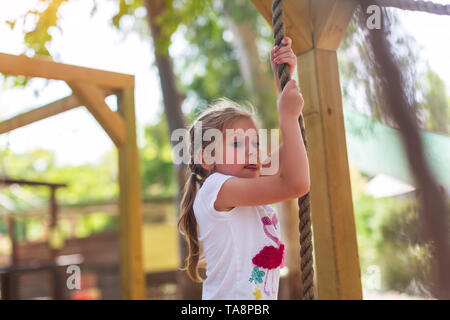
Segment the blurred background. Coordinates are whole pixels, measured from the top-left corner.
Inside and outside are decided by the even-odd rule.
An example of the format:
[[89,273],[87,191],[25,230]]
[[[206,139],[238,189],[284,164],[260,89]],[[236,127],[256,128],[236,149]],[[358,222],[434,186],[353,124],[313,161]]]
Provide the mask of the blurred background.
[[[186,125],[215,98],[224,96],[240,102],[250,101],[257,109],[264,128],[278,128],[276,101],[277,95],[269,59],[273,44],[271,28],[249,1],[202,0],[198,1],[178,0],[167,1],[164,11],[158,5],[159,1],[131,0],[24,0],[0,1],[0,53],[50,56],[58,62],[136,75],[135,103],[143,198],[143,252],[149,299],[178,299],[179,295],[174,274],[180,263],[175,200],[178,190],[176,169],[172,163],[169,122],[178,120],[165,104],[163,91],[176,95]],[[0,185],[0,260],[1,294],[18,299],[120,299],[119,283],[117,155],[113,143],[86,109],[77,108],[0,136],[0,176],[66,185],[54,188],[44,185],[33,186],[17,184]],[[430,250],[419,240],[417,194],[398,133],[380,107],[380,92],[371,79],[373,74],[366,45],[356,22],[352,21],[338,52],[349,163],[363,288],[365,299],[426,299],[431,297],[427,287]],[[443,32],[450,29],[450,18],[390,9],[386,11],[393,26],[391,38],[410,90],[414,90],[416,101],[412,110],[421,128],[428,161],[448,199],[450,187],[450,35]],[[0,121],[69,95],[71,91],[64,82],[36,78],[30,79],[0,75]],[[81,290],[68,290],[65,284],[65,266],[73,264],[81,266]],[[12,265],[22,268],[15,286],[8,285],[8,268]],[[173,80],[177,87],[165,87],[159,75]],[[106,102],[113,110],[117,109],[117,99],[110,97]],[[58,253],[58,267],[50,266],[54,252]],[[57,216],[50,214],[53,205],[57,208]]]

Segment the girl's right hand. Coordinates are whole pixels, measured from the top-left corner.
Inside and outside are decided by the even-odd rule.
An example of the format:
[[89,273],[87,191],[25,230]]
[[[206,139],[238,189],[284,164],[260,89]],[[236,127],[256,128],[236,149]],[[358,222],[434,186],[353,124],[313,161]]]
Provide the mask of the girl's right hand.
[[298,119],[302,111],[304,104],[304,100],[299,88],[296,83],[296,81],[292,79],[292,80],[288,81],[283,90],[280,94],[278,98],[277,105],[280,119],[283,118],[293,118]]
[[292,78],[297,64],[297,58],[293,51],[291,47],[293,41],[288,37],[284,37],[282,41],[282,45],[285,45],[280,48],[277,46],[274,47],[271,52],[270,55],[271,64],[276,85],[279,93],[282,91],[280,85],[279,79],[277,73],[277,65],[282,64],[287,64],[288,72],[290,77]]

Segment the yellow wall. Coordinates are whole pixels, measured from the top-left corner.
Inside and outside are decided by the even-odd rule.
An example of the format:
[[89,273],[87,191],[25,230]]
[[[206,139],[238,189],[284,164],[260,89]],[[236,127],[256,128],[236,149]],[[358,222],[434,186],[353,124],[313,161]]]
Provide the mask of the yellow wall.
[[144,224],[142,233],[143,239],[143,256],[144,272],[154,272],[174,270],[179,266],[178,241],[178,233],[176,225],[171,223],[157,223],[153,224]]

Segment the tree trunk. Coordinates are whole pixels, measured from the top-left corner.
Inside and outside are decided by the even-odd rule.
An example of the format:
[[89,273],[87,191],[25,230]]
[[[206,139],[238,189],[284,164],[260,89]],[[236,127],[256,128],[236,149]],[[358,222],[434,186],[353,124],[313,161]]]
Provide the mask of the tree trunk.
[[[166,118],[168,122],[169,136],[176,129],[186,127],[185,123],[185,119],[181,109],[181,105],[184,97],[177,88],[175,75],[173,69],[173,61],[167,52],[163,52],[159,50],[157,45],[161,36],[161,30],[156,21],[158,16],[164,12],[166,0],[145,0],[145,4],[147,11],[148,22],[151,30],[154,44],[154,54],[160,78],[160,82],[163,95],[164,107]],[[182,299],[201,299],[201,285],[195,283],[190,280],[185,272],[178,272],[177,275],[178,288]],[[176,166],[177,178],[179,190],[176,201],[177,211],[177,216],[179,216],[179,211],[183,188],[186,182],[186,165],[182,164]],[[179,235],[181,263],[183,263],[187,256],[188,250],[187,245],[183,237]],[[170,143],[175,144],[177,141]]]

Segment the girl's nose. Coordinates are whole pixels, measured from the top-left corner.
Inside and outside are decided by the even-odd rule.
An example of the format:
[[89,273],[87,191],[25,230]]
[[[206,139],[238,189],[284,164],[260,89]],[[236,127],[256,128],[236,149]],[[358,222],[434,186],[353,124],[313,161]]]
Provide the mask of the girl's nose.
[[250,160],[251,159],[255,161],[258,161],[258,157],[259,151],[257,146],[254,146],[254,143],[250,143],[246,145],[246,150],[247,156]]

